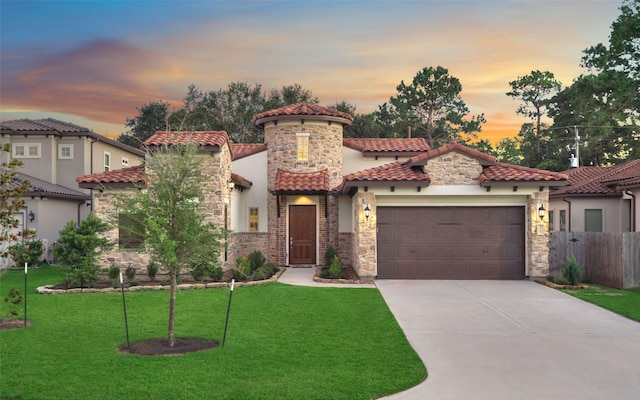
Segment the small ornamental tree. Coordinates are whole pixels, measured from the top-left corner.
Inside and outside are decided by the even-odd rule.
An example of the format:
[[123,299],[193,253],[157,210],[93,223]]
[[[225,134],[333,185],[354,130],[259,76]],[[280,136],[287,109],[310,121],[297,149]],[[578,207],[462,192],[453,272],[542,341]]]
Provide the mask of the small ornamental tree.
[[161,270],[167,271],[170,282],[170,291],[168,337],[170,348],[175,345],[174,327],[175,305],[178,278],[183,270],[191,272],[199,266],[213,264],[218,262],[224,232],[206,219],[205,210],[203,202],[204,196],[203,188],[208,178],[202,174],[201,161],[197,153],[198,149],[195,145],[177,145],[154,150],[152,154],[148,154],[145,163],[148,184],[130,196],[124,196],[118,203],[119,214],[129,220],[136,220],[135,224],[120,225],[120,229],[131,230],[130,234],[143,239],[141,247],[150,254],[151,261]]
[[11,151],[10,144],[2,144],[0,147],[0,180],[0,256],[2,259],[9,257],[9,245],[27,236],[27,232],[17,232],[16,230],[19,226],[19,220],[14,215],[25,208],[25,202],[22,197],[29,187],[29,181],[26,180],[20,181],[16,178],[18,174],[17,169],[22,166],[22,162],[16,158],[6,162]]
[[114,243],[107,239],[101,234],[109,230],[109,225],[91,213],[78,227],[73,221],[69,221],[65,227],[60,233],[60,237],[57,244],[53,250],[57,260],[65,269],[65,282],[72,285],[78,285],[83,288],[86,283],[92,284],[98,280],[99,266],[97,262],[97,257],[100,252],[112,248]]

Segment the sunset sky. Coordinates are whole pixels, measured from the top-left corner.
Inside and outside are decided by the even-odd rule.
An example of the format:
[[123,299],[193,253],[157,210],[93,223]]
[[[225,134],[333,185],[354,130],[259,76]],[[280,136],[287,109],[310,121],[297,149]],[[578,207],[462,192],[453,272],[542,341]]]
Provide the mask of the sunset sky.
[[137,116],[137,107],[159,99],[179,107],[190,83],[208,91],[226,87],[230,82],[241,81],[260,84],[266,90],[296,83],[311,90],[324,106],[345,100],[356,105],[358,113],[369,113],[393,96],[400,81],[407,83],[424,67],[441,65],[462,82],[462,97],[473,115],[484,113],[487,120],[480,137],[494,141],[503,136],[515,136],[525,119],[514,114],[518,103],[504,94],[510,89],[507,83],[534,70],[551,71],[565,86],[584,71],[579,65],[584,48],[607,42],[611,24],[618,17],[621,0],[475,1],[206,1],[202,0],[128,1],[16,1],[0,0],[0,120],[27,118],[54,118],[88,127],[98,133],[115,136],[126,131],[125,119]]

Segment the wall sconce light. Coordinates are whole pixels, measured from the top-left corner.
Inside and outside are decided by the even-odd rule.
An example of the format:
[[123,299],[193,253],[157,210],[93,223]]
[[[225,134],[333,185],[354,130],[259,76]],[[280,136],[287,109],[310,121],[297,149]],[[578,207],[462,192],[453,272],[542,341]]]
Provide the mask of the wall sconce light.
[[229,189],[232,190],[235,188],[235,185],[233,181],[229,181]]
[[371,210],[368,204],[367,204],[364,209],[364,214],[365,218],[369,219],[371,212]]
[[543,221],[545,214],[546,210],[545,209],[543,204],[542,203],[538,209],[538,215],[541,221],[542,219]]
[[29,221],[32,222],[35,220],[35,213],[34,215],[33,211],[30,211],[28,215]]

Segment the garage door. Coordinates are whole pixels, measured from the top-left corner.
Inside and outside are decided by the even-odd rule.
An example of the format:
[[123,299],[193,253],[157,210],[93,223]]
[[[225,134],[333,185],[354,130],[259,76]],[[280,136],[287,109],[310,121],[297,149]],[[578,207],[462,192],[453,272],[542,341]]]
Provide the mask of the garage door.
[[387,279],[524,279],[524,207],[377,207],[378,278]]

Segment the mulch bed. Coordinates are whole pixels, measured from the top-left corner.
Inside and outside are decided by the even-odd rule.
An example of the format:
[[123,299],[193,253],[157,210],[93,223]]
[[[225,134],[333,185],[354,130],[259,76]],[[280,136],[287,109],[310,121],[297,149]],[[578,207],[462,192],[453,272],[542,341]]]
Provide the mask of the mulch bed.
[[143,355],[166,355],[168,356],[179,355],[212,349],[213,348],[219,347],[219,341],[196,338],[175,338],[175,343],[174,347],[169,347],[169,340],[165,338],[155,338],[144,340],[139,342],[133,343],[128,347],[126,345],[120,346],[120,351],[124,353]]
[[[18,319],[6,318],[4,319],[0,319],[0,330],[13,329],[21,328],[25,327],[25,323],[23,319]],[[26,327],[28,327],[32,325],[31,321],[27,320],[26,323]]]

